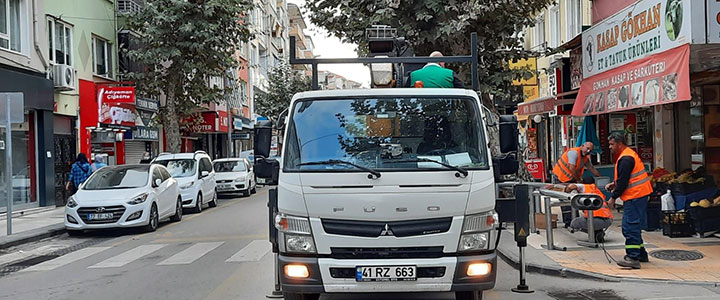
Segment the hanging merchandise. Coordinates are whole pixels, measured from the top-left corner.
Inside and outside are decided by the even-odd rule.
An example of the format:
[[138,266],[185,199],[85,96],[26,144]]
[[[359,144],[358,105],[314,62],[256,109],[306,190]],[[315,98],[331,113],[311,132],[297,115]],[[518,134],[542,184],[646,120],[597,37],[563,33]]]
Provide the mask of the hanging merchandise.
[[594,124],[591,117],[586,116],[583,123],[581,130],[580,130],[576,144],[576,147],[580,147],[584,143],[589,141],[593,143],[594,147],[594,153],[602,153],[602,145],[599,140],[597,136]]

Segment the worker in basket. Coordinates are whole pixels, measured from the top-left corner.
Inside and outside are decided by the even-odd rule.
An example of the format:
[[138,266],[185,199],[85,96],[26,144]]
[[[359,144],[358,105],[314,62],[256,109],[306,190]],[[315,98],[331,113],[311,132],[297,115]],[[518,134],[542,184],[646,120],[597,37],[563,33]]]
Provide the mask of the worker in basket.
[[[594,177],[587,176],[583,178],[583,184],[571,184],[567,186],[565,192],[569,193],[574,192],[599,195],[603,200],[603,205],[600,209],[593,211],[593,223],[597,242],[604,242],[605,230],[611,226],[613,221],[613,215],[606,201],[606,198],[602,191],[596,186]],[[570,228],[574,230],[580,230],[584,232],[588,232],[588,212],[584,210],[584,216],[578,216],[571,221]]]

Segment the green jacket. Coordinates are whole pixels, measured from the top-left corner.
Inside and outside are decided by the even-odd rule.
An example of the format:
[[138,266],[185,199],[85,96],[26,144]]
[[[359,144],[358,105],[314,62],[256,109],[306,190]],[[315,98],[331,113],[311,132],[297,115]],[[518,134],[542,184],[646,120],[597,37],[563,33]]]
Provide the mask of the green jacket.
[[410,86],[412,87],[416,81],[423,81],[423,88],[452,88],[457,86],[454,84],[455,78],[452,70],[444,68],[435,64],[429,64],[421,69],[414,71],[410,74]]

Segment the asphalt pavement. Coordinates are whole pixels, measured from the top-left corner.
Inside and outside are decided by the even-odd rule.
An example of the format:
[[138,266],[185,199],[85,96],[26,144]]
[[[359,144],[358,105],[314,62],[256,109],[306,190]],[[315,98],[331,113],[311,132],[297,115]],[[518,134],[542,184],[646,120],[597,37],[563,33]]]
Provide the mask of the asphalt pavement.
[[[201,214],[186,214],[180,223],[163,223],[156,232],[150,233],[128,230],[89,233],[80,237],[70,237],[65,234],[0,252],[0,299],[262,299],[273,287],[273,262],[267,235],[267,188],[263,188],[250,197],[221,198],[217,208],[206,208]],[[608,282],[547,276],[539,274],[528,274],[528,283],[535,293],[531,294],[515,294],[509,290],[518,283],[518,271],[500,261],[496,289],[485,292],[485,299],[600,299],[607,300],[640,299],[664,300],[679,299],[720,299],[720,288],[658,283]],[[426,299],[454,299],[450,293],[422,294],[351,295],[323,295],[322,300],[359,299],[377,300]]]

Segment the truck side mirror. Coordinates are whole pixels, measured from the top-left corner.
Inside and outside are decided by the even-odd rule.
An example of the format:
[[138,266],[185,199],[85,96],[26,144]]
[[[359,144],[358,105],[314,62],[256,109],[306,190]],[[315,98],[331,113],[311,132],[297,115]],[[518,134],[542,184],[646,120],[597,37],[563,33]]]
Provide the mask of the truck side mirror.
[[261,158],[256,158],[255,165],[255,176],[257,179],[257,183],[267,185],[278,185],[279,171],[280,165],[279,161],[275,159]]
[[277,130],[283,130],[286,124],[286,118],[288,114],[288,110],[287,109],[283,111],[278,115],[275,126]]
[[518,124],[516,117],[513,115],[501,115],[499,121],[499,131],[500,153],[510,153],[518,151],[518,139],[519,133],[517,128]]
[[272,122],[269,120],[258,120],[255,126],[254,131],[254,156],[266,158],[270,156],[271,141],[272,135]]

